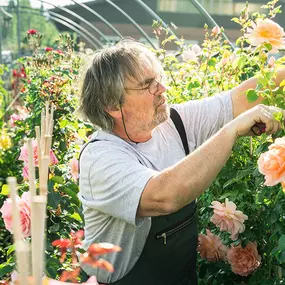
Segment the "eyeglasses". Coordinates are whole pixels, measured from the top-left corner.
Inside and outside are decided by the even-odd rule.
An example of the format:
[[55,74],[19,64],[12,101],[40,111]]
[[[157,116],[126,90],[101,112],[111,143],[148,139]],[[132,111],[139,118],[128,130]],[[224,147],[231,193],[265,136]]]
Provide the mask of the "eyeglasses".
[[148,90],[150,94],[154,95],[158,93],[159,89],[159,85],[162,84],[163,84],[163,79],[162,75],[158,75],[157,77],[152,79],[150,83],[145,87],[139,88],[125,88],[126,91],[130,90],[134,90],[145,92],[147,90]]

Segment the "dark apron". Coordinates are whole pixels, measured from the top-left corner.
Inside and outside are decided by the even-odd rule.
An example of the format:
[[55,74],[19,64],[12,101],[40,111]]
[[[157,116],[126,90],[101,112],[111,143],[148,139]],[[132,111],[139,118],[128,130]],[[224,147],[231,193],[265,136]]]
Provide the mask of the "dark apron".
[[[119,280],[115,282],[106,285],[197,285],[196,263],[197,233],[197,226],[196,203],[194,200],[193,202],[176,212],[168,215],[152,217],[151,222],[151,228],[142,252],[134,266],[126,275]],[[189,149],[184,126],[179,114],[176,110],[171,108],[170,112],[170,116],[181,138],[185,152],[185,156],[189,154]]]
[[117,281],[109,284],[112,285],[197,285],[196,264],[197,232],[197,227],[196,206],[194,201],[192,203],[175,213],[164,216],[153,217],[150,231],[142,252],[138,260],[132,269],[124,277]]

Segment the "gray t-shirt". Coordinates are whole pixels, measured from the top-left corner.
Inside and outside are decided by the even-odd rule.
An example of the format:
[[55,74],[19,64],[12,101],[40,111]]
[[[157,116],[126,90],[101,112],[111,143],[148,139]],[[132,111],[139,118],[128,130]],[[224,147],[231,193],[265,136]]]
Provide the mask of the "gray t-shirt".
[[[152,137],[149,141],[137,144],[125,141],[111,133],[101,131],[95,132],[92,138],[100,140],[89,144],[83,152],[80,161],[80,179],[79,183],[80,189],[79,197],[83,205],[83,210],[85,221],[85,235],[84,248],[87,249],[91,243],[108,242],[122,247],[122,252],[108,254],[101,257],[112,263],[115,269],[113,273],[83,265],[82,267],[88,275],[96,275],[99,281],[105,283],[113,282],[121,278],[129,272],[140,256],[151,226],[151,217],[136,217],[137,210],[141,195],[149,179],[162,170],[173,165],[185,157],[182,141],[171,119],[161,124],[153,131]],[[217,96],[199,100],[195,100],[173,106],[179,113],[185,126],[190,152],[192,152],[228,122],[232,119],[232,104],[230,92],[225,92]]]

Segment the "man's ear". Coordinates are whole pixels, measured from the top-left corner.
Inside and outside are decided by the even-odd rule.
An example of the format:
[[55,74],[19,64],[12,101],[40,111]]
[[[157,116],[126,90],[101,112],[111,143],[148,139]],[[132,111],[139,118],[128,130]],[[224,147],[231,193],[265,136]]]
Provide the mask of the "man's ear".
[[121,114],[120,106],[116,106],[114,107],[106,108],[105,111],[106,112],[112,117],[116,119],[120,119],[122,117]]

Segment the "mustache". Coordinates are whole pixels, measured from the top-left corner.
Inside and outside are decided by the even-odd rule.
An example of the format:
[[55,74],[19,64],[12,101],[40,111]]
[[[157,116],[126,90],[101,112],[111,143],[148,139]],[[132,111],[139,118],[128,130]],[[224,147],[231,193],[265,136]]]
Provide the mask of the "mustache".
[[157,95],[155,102],[154,101],[154,106],[157,107],[161,105],[162,104],[167,103],[167,98],[165,96],[161,95],[159,95],[158,97]]

